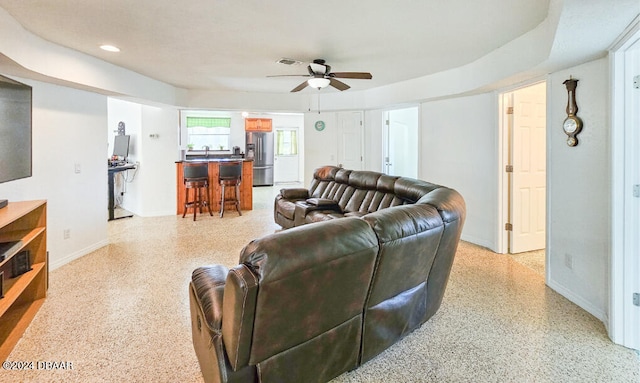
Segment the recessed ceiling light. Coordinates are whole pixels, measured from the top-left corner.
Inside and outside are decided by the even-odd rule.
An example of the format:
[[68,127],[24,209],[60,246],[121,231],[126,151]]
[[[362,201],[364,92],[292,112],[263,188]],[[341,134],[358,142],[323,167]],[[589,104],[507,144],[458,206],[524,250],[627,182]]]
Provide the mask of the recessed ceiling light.
[[120,50],[119,48],[112,45],[101,45],[100,48],[106,51],[113,52],[119,52]]

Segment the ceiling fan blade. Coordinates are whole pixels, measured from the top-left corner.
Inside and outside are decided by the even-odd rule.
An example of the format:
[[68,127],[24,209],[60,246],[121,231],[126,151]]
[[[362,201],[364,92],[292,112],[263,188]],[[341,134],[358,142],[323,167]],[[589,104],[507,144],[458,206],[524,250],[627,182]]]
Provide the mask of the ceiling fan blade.
[[290,91],[291,92],[297,92],[307,87],[308,85],[307,81],[305,81]]
[[349,89],[351,87],[346,84],[333,78],[329,78],[330,82],[330,85],[339,90],[342,91]]
[[371,73],[365,72],[337,72],[333,73],[330,73],[329,76],[336,78],[344,78],[363,79],[372,79],[372,77]]
[[309,77],[309,75],[305,74],[301,74],[303,75],[267,75],[266,77],[270,78],[273,77]]

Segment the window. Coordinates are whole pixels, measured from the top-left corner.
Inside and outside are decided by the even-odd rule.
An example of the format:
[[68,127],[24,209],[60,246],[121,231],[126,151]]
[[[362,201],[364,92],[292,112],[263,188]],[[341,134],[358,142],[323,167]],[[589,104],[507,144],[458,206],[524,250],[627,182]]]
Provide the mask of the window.
[[298,154],[297,131],[295,130],[276,130],[276,156],[289,156]]
[[205,146],[208,146],[210,150],[230,150],[230,130],[231,118],[209,117],[186,117],[187,141],[189,149],[198,150],[204,149]]

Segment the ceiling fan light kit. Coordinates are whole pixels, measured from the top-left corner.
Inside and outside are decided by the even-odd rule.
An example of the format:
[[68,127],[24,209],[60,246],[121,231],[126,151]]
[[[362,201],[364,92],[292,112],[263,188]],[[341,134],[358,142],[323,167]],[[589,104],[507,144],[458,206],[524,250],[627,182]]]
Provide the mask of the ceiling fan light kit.
[[[338,78],[361,79],[372,79],[371,73],[365,72],[331,72],[331,66],[326,64],[324,59],[316,59],[306,67],[309,73],[302,75],[282,75],[266,76],[269,77],[287,77],[291,76],[298,77],[311,77],[290,91],[293,92],[297,92],[309,86],[320,90],[326,87],[331,86],[341,91],[348,90],[350,86],[336,79]],[[289,59],[280,59],[277,62],[289,65],[297,60]]]
[[311,87],[319,89],[327,87],[330,83],[330,80],[326,78],[312,78],[308,80],[307,81],[308,85]]

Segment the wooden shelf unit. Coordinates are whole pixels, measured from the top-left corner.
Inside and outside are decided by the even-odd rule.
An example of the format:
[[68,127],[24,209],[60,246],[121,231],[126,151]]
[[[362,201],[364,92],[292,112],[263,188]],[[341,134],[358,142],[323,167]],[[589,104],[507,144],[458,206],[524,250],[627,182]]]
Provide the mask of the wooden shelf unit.
[[[20,240],[21,244],[8,254],[0,264],[0,269],[5,270],[3,288],[4,298],[0,299],[0,361],[5,361],[43,303],[46,296],[48,280],[48,264],[46,244],[46,201],[42,200],[35,201],[11,202],[7,207],[0,209],[0,243]],[[14,256],[25,250],[29,250],[32,270],[14,278],[9,278],[11,270],[10,264]]]

